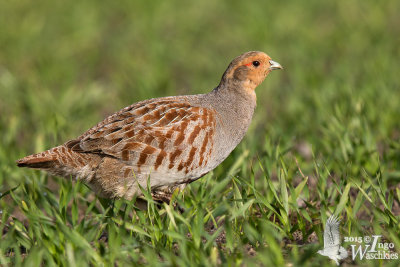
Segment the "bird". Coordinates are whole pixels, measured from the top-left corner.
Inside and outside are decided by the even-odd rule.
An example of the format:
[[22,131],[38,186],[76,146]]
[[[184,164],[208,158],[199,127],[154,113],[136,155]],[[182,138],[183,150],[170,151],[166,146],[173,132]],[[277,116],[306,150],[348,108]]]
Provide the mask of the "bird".
[[237,57],[229,64],[218,85],[208,93],[193,95],[186,95],[155,98],[135,103],[109,116],[76,138],[43,152],[27,156],[16,161],[18,167],[25,167],[47,171],[52,175],[80,180],[89,187],[101,198],[121,198],[130,199],[143,194],[143,188],[150,188],[154,198],[168,199],[168,194],[200,178],[215,168],[226,159],[243,138],[249,127],[256,105],[256,97],[255,88],[260,85],[272,70],[282,69],[282,65],[272,60],[265,52],[249,51]]
[[324,236],[324,246],[323,250],[319,250],[317,253],[322,254],[320,255],[326,256],[335,261],[336,264],[339,265],[339,261],[348,257],[348,253],[346,249],[340,245],[340,238],[339,225],[340,221],[337,216],[331,215],[328,219],[325,225]]

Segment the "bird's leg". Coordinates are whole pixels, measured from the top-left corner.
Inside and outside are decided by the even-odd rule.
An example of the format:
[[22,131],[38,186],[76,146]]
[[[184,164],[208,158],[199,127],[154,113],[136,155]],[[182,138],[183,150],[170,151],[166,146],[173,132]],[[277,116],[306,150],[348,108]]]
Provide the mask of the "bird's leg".
[[170,204],[171,200],[172,194],[165,192],[159,191],[155,191],[157,192],[152,192],[152,194],[153,200],[161,204],[164,203]]
[[[152,196],[155,201],[161,204],[164,203],[170,204],[171,203],[171,199],[173,195],[176,190],[181,191],[183,191],[186,186],[186,184],[181,184],[174,186],[165,188],[152,192]],[[184,211],[183,207],[182,209],[176,202],[174,203],[173,204],[174,208],[178,209],[182,214]]]

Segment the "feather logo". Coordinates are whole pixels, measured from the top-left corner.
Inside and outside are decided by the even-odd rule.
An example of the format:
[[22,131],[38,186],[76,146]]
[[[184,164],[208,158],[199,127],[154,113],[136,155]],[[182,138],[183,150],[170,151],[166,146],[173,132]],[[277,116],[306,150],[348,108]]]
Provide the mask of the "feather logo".
[[328,219],[325,225],[324,234],[324,248],[318,251],[319,254],[326,256],[335,261],[338,266],[340,261],[348,257],[348,253],[346,249],[341,246],[340,235],[339,229],[340,221],[337,216],[332,215]]

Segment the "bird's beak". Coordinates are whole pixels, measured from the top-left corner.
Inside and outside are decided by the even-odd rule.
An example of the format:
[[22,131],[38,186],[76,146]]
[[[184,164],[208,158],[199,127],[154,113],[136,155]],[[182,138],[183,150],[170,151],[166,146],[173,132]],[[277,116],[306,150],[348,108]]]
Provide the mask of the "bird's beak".
[[282,69],[284,68],[278,63],[272,60],[269,60],[270,65],[269,69],[271,70]]

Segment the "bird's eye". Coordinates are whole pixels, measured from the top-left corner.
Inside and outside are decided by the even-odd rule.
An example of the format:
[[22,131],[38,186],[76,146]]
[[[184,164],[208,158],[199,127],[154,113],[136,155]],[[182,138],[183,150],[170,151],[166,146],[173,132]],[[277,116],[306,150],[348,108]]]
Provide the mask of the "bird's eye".
[[260,62],[258,61],[253,61],[252,64],[253,66],[258,67],[260,64]]

